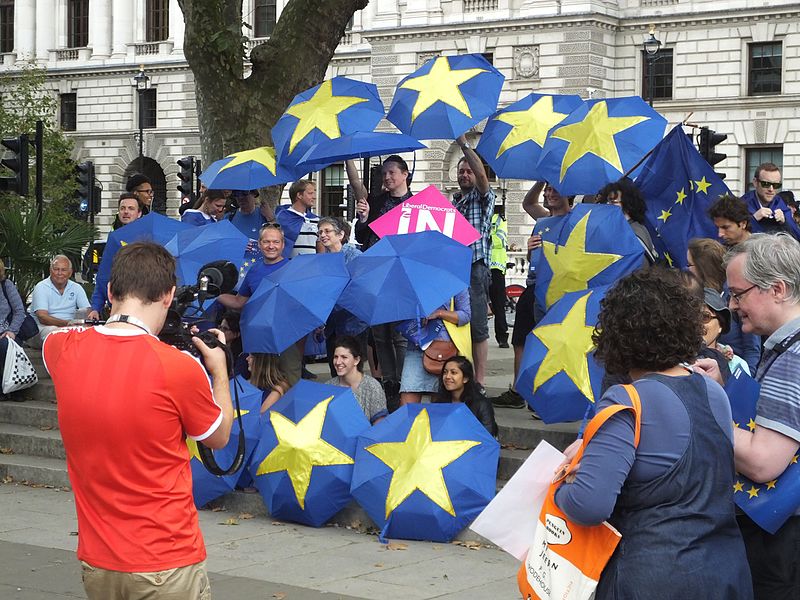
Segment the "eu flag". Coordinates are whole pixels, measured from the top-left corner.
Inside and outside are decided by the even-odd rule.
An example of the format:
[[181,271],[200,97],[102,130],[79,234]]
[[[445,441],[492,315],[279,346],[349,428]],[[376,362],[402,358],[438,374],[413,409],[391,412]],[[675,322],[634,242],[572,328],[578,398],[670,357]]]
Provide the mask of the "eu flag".
[[658,144],[642,169],[635,182],[643,194],[647,207],[646,218],[648,227],[659,250],[671,266],[686,268],[688,241],[693,238],[707,238],[716,239],[716,229],[707,213],[708,209],[720,195],[731,193],[728,188],[699,153],[679,124]]
[[[800,466],[798,462],[799,457],[795,454],[789,465],[777,479],[764,483],[756,483],[738,473],[733,488],[734,502],[759,526],[773,535],[795,511],[800,505]],[[734,425],[745,430],[753,431],[755,427],[756,407],[761,386],[741,369],[737,369],[728,380],[725,390],[730,400]]]

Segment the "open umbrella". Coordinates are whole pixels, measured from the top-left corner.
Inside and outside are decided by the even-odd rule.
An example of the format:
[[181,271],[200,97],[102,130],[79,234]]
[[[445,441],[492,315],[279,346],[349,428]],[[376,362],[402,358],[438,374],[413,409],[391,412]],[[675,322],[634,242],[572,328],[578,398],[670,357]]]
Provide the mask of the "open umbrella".
[[342,291],[348,283],[350,276],[342,253],[298,255],[286,265],[263,279],[243,308],[241,323],[242,340],[245,352],[279,353],[315,329],[324,325]]
[[201,227],[194,227],[178,232],[165,246],[168,251],[176,257],[177,261],[176,269],[179,285],[192,285],[196,283],[200,269],[209,262],[220,260],[226,260],[233,263],[238,267],[242,264],[249,240],[228,219]]
[[587,100],[550,131],[539,159],[536,170],[540,177],[553,185],[562,195],[593,194],[605,185],[618,180],[664,138],[667,121],[638,96],[598,100]]
[[599,399],[604,370],[594,359],[594,345],[592,337],[600,308],[600,301],[609,287],[602,287],[566,294],[550,308],[540,322],[527,336],[515,388],[546,423],[570,422],[582,419],[588,413],[593,414],[595,401]]
[[234,153],[216,161],[206,168],[200,176],[200,180],[210,189],[250,190],[272,185],[285,183],[296,179],[295,173],[276,164],[275,150],[271,147],[265,146]]
[[357,437],[369,428],[369,423],[350,389],[300,380],[264,415],[269,418],[262,428],[261,439],[252,456],[250,469],[255,487],[259,490],[272,517],[318,527],[322,525],[348,504],[351,498],[350,489]]
[[351,490],[354,497],[381,529],[381,537],[449,542],[480,513],[494,496],[500,448],[498,444],[464,404],[405,405],[362,434],[358,440]]
[[414,138],[400,133],[359,131],[332,139],[323,140],[308,149],[297,164],[297,168],[308,172],[317,171],[331,164],[349,159],[360,158],[409,152],[427,147]]
[[351,281],[339,299],[338,304],[366,323],[373,325],[401,320],[425,317],[456,294],[469,286],[472,250],[437,231],[426,231],[403,235],[387,235],[347,265],[351,275]]
[[414,72],[401,80],[397,86],[387,119],[396,125],[400,131],[418,139],[454,139],[496,111],[497,104],[504,79],[503,75],[480,54],[466,54],[432,58]]
[[487,121],[476,150],[487,162],[499,177],[532,180],[539,179],[536,166],[549,131],[583,103],[582,99],[575,95],[547,95],[533,93],[499,111]]
[[272,136],[280,163],[291,170],[297,170],[296,166],[309,149],[316,144],[360,131],[371,132],[385,115],[385,110],[379,95],[376,85],[340,76],[335,77],[296,95],[284,113],[278,120],[272,130]]
[[[233,490],[241,475],[246,471],[250,457],[260,437],[260,410],[263,392],[249,383],[243,377],[239,376],[230,381],[230,391],[233,398],[235,386],[239,388],[239,401],[245,436],[245,457],[242,467],[233,474],[222,476],[217,476],[210,473],[201,462],[197,448],[197,442],[187,439],[190,455],[190,463],[192,470],[192,482],[195,505],[199,508],[211,501]],[[228,468],[232,463],[238,449],[239,431],[239,420],[235,414],[229,440],[226,446],[213,452],[217,464],[223,468]]]

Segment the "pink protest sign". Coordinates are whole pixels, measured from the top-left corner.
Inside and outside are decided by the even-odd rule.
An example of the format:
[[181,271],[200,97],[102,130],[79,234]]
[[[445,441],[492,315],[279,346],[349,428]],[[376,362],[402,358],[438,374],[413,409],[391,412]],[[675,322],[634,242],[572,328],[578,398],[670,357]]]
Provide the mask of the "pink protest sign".
[[396,207],[370,224],[370,228],[381,238],[387,235],[412,233],[430,230],[435,230],[467,246],[479,238],[480,234],[435,186],[431,185],[412,197],[404,201]]

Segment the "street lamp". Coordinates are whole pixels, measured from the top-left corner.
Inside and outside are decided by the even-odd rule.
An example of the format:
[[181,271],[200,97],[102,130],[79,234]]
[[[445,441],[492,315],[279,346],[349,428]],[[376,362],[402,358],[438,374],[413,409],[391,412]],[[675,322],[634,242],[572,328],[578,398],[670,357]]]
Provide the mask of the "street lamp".
[[139,169],[143,169],[143,134],[144,122],[143,99],[144,92],[148,90],[150,86],[150,77],[144,72],[144,65],[140,65],[139,72],[131,78],[132,86],[136,89],[138,97],[138,103],[139,153]]
[[654,63],[658,58],[658,54],[662,44],[655,36],[655,25],[651,25],[649,31],[649,38],[643,42],[643,46],[647,62],[647,85],[648,101],[651,107],[653,106],[654,83]]

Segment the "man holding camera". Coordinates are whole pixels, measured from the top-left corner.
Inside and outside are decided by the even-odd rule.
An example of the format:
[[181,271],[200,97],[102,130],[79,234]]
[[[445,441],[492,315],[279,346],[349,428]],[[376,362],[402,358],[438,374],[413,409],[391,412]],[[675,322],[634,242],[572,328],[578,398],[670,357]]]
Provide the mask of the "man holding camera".
[[[84,588],[90,600],[154,597],[210,598],[209,584],[205,566],[206,553],[194,503],[186,436],[213,449],[227,445],[233,418],[225,353],[193,337],[193,342],[204,361],[208,374],[197,359],[158,340],[155,336],[162,328],[175,292],[175,259],[162,247],[152,243],[135,243],[122,248],[114,258],[108,289],[112,310],[106,325],[88,329],[58,330],[46,339],[42,356],[55,384],[59,425],[67,456],[67,467],[74,492],[80,537],[77,554],[82,564]],[[222,333],[212,330],[222,342]]]

